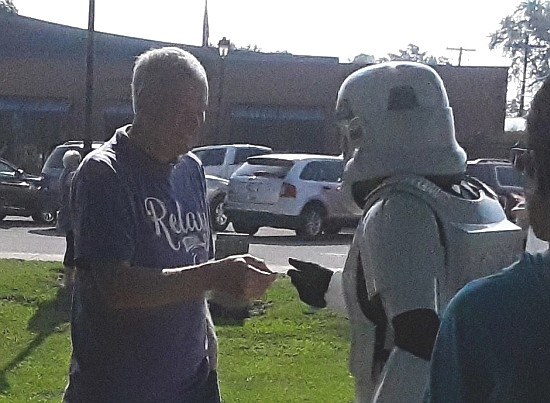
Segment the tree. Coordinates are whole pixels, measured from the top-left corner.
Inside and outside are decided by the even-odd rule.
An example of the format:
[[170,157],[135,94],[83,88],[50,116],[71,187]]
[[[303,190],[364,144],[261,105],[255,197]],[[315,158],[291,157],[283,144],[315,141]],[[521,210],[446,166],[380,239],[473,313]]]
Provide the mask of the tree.
[[421,52],[419,46],[410,43],[406,48],[398,51],[398,53],[389,53],[385,56],[378,58],[368,54],[361,54],[354,57],[353,63],[364,64],[379,63],[391,61],[410,61],[433,65],[445,65],[450,64],[448,58],[440,56],[435,56],[431,55],[427,52]]
[[18,14],[18,11],[14,4],[12,0],[0,0],[0,14],[3,13],[14,14]]
[[550,70],[548,58],[550,54],[550,2],[538,0],[529,0],[521,2],[513,13],[501,20],[500,28],[492,34],[489,45],[489,49],[502,48],[504,54],[512,59],[509,76],[509,80],[517,89],[517,93],[508,103],[508,114],[523,115],[525,109],[525,98],[530,96]]
[[235,47],[236,50],[243,50],[253,52],[260,52],[262,51],[260,47],[258,45],[254,44],[249,44],[243,47]]
[[352,63],[357,64],[372,64],[376,63],[376,59],[374,55],[367,54],[362,53],[358,55],[353,58]]
[[449,64],[448,58],[440,56],[435,56],[431,55],[427,52],[421,52],[420,47],[414,44],[410,44],[404,49],[400,49],[398,54],[390,53],[387,56],[390,61],[400,60],[405,61],[409,61],[423,63],[432,65],[436,65]]

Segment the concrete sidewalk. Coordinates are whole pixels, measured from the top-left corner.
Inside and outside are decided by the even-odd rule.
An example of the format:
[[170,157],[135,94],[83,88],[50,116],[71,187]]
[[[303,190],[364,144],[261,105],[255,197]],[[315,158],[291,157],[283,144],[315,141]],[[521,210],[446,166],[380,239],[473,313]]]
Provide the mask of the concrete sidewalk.
[[13,259],[35,261],[56,261],[63,262],[64,254],[48,254],[34,253],[12,252],[0,252],[0,259]]

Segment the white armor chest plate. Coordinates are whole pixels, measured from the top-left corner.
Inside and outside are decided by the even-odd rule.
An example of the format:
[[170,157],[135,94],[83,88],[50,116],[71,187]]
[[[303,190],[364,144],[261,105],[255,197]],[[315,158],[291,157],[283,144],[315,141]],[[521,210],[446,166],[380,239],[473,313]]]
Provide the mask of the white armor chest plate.
[[[378,202],[397,197],[418,199],[424,202],[432,211],[438,224],[439,232],[435,234],[427,233],[422,236],[427,238],[438,237],[443,248],[444,258],[440,266],[433,268],[436,301],[434,307],[439,314],[459,289],[471,280],[492,274],[516,261],[523,249],[523,235],[521,229],[507,220],[504,212],[498,201],[488,196],[482,192],[479,198],[472,200],[461,197],[445,191],[425,178],[413,176],[388,179],[366,202],[366,213],[358,228],[357,235],[366,233],[369,229],[369,220],[368,209]],[[377,279],[376,268],[363,265],[368,293],[372,296],[380,292],[380,285]],[[368,247],[360,240],[358,243],[361,254],[368,253]],[[424,248],[428,239],[417,239],[418,247]],[[395,249],[395,253],[399,253],[400,243],[386,245]],[[395,228],[396,233],[403,230],[409,224],[403,221],[401,229]],[[411,210],[407,215],[412,218],[415,212]],[[362,262],[369,261],[366,255]]]

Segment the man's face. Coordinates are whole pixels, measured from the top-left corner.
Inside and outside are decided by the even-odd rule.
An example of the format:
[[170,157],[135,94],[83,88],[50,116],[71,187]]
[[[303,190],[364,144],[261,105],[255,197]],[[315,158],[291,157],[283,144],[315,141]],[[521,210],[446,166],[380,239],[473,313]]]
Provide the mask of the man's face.
[[186,153],[199,144],[201,132],[204,123],[207,104],[207,88],[204,83],[196,82],[178,92],[173,98],[173,102],[169,102],[167,106],[169,109],[165,115],[166,121],[162,123],[165,128],[164,133],[164,138],[159,140],[163,146],[163,153],[167,160],[171,161],[175,161],[178,156]]

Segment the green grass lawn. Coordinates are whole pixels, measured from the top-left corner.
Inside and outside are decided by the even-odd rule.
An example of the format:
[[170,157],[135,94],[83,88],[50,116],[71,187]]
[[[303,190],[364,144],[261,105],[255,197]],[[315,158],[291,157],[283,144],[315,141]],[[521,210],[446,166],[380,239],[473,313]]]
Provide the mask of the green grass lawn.
[[[265,402],[269,403],[312,402],[320,403],[351,402],[353,394],[353,381],[347,370],[349,343],[347,321],[324,311],[306,315],[307,307],[299,302],[297,295],[286,276],[275,281],[265,298],[267,308],[263,314],[254,316],[241,323],[218,323],[220,383],[224,402]],[[0,259],[0,401],[13,402],[59,402],[66,382],[70,348],[67,297],[56,283],[57,274],[61,269],[60,263],[28,262]]]

